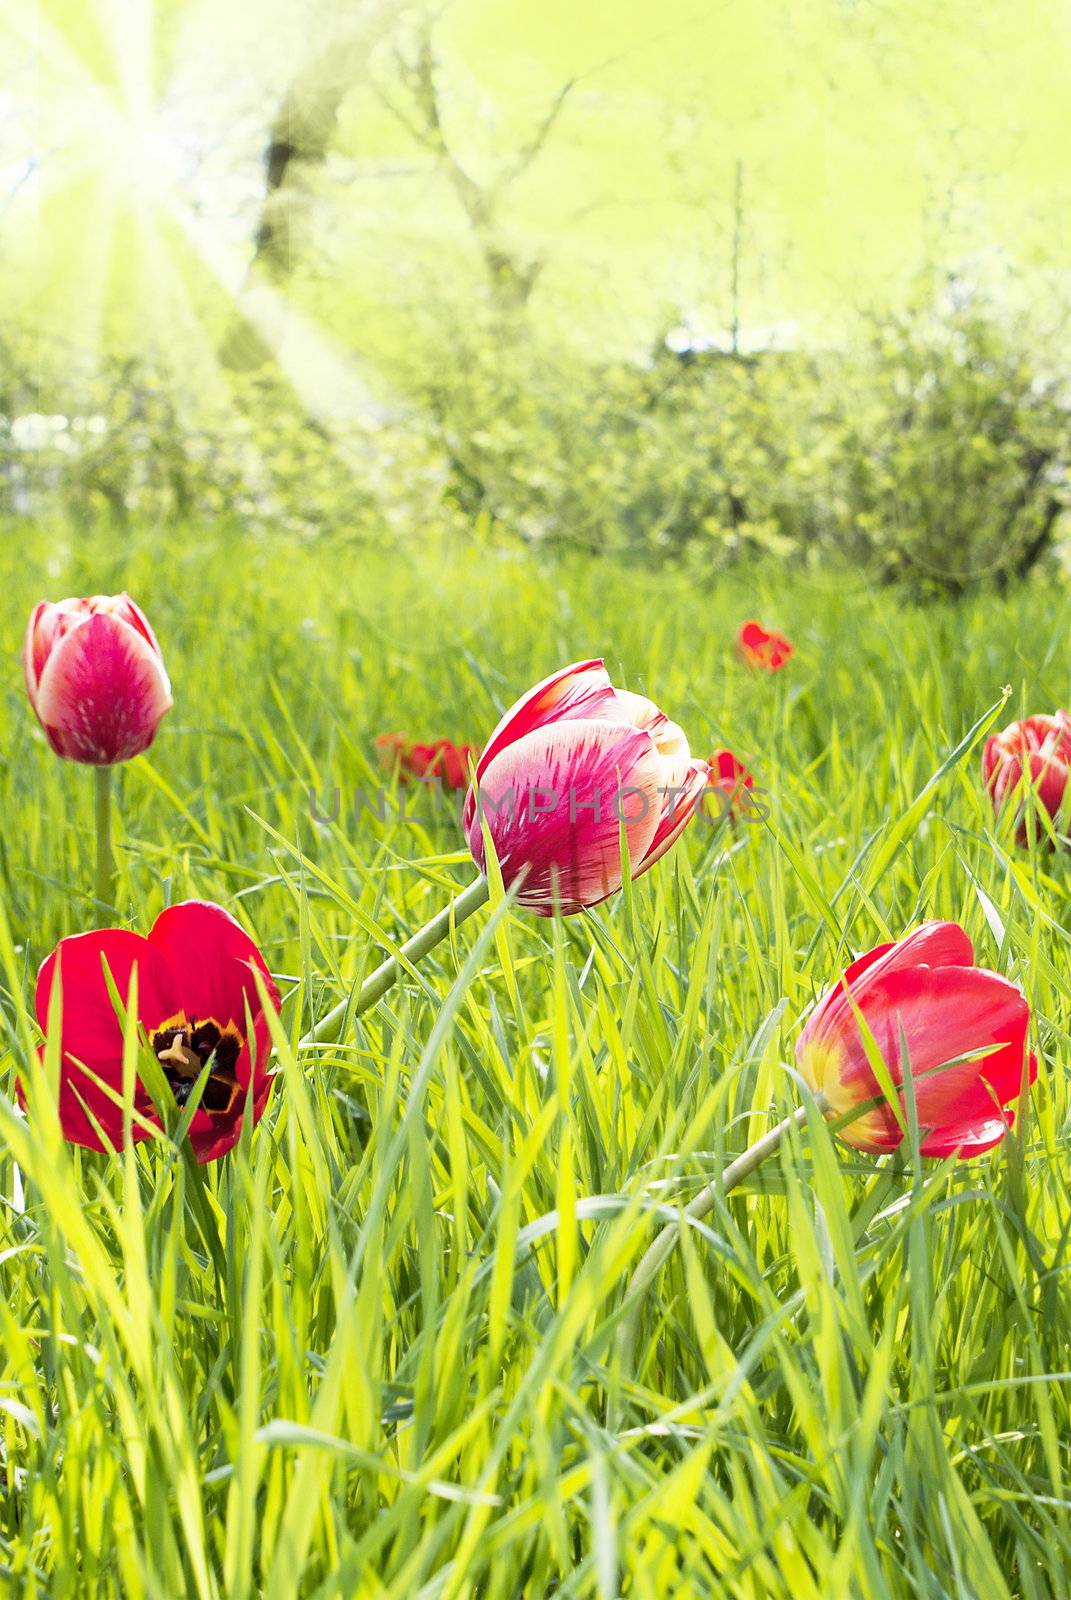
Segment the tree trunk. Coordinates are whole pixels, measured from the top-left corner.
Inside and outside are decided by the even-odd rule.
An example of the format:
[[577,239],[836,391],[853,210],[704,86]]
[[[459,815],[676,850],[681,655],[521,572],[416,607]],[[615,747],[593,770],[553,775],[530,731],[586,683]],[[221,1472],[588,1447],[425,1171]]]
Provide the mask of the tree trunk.
[[[334,137],[342,103],[364,68],[372,46],[391,19],[389,6],[381,4],[369,8],[363,24],[332,43],[299,69],[289,85],[270,128],[265,155],[265,187],[256,230],[248,283],[251,287],[258,278],[279,289],[292,274],[296,253],[295,215],[310,176],[324,163]],[[219,348],[222,365],[236,371],[258,371],[274,359],[267,339],[238,308]]]

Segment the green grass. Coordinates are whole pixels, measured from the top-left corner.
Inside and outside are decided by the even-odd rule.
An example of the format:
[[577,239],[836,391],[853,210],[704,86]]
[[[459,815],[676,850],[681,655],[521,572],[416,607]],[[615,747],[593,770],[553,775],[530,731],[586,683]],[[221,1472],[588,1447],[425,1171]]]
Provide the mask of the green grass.
[[[949,762],[966,732],[1013,686],[1005,717],[1066,702],[1066,594],[1051,588],[920,611],[846,581],[740,577],[705,593],[691,580],[440,549],[403,563],[360,549],[249,541],[237,535],[42,533],[4,537],[0,722],[5,1034],[0,1122],[0,1590],[28,1595],[432,1600],[634,1596],[1066,1598],[1071,1570],[1068,1121],[1069,865],[1062,853],[1016,851],[979,790],[977,747]],[[177,702],[151,752],[118,774],[119,906],[141,931],[167,901],[203,895],[229,905],[257,937],[284,993],[280,1088],[254,1137],[207,1170],[163,1145],[110,1160],[64,1147],[47,1119],[27,1124],[14,1110],[14,1073],[33,1045],[32,974],[58,937],[94,924],[91,774],[51,757],[25,703],[17,656],[25,617],[37,597],[129,587],[162,637]],[[648,691],[686,727],[695,749],[732,744],[769,792],[770,826],[725,831],[699,823],[652,873],[589,917],[547,922],[503,905],[476,915],[335,1045],[294,1050],[296,1040],[398,941],[472,876],[451,816],[313,824],[308,794],[379,786],[373,738],[384,729],[479,740],[519,691],[563,661],[602,652],[618,684]],[[621,1370],[614,1339],[628,1278],[657,1226],[799,1100],[787,1066],[802,1013],[850,955],[931,915],[963,920],[984,960],[1025,985],[1042,1069],[1021,1134],[972,1165],[862,1158],[813,1125],[683,1238],[642,1306],[633,1371]],[[734,627],[750,613],[784,626],[799,654],[777,679],[753,679],[733,662]]]

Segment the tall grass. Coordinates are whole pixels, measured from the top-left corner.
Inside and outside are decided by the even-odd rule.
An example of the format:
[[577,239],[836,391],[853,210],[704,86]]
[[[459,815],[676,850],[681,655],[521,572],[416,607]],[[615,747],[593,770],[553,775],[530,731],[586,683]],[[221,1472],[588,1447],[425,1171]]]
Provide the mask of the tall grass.
[[[0,703],[3,1079],[0,1107],[0,1572],[13,1595],[515,1600],[515,1596],[950,1597],[1067,1597],[1071,1564],[1069,1457],[1071,1204],[1067,1181],[1069,974],[1068,864],[1060,853],[1018,851],[992,819],[965,736],[1011,684],[1007,715],[1066,701],[1065,596],[1037,587],[1006,598],[912,611],[891,595],[761,575],[704,593],[690,580],[437,549],[402,563],[341,545],[292,546],[228,533],[39,534],[7,533],[0,609],[7,664]],[[163,904],[195,895],[221,900],[255,933],[284,993],[277,1091],[265,1120],[225,1161],[204,1170],[162,1143],[109,1159],[65,1147],[43,1098],[29,1122],[15,1110],[14,1073],[33,1056],[32,974],[58,937],[94,924],[91,774],[51,757],[23,700],[17,648],[34,599],[126,587],[143,603],[162,638],[177,701],[152,750],[119,774],[118,900],[125,922],[144,931]],[[409,818],[352,803],[381,786],[373,736],[390,729],[479,740],[520,690],[564,661],[601,652],[618,683],[650,692],[686,727],[697,750],[730,743],[768,791],[768,826],[693,826],[679,847],[630,891],[586,917],[544,922],[501,902],[478,914],[334,1044],[297,1048],[299,1038],[472,873],[451,813],[422,798]],[[929,915],[963,920],[983,960],[1024,984],[1042,1065],[1029,1116],[998,1152],[969,1164],[853,1155],[814,1120],[682,1238],[641,1307],[633,1362],[625,1369],[615,1337],[628,1278],[658,1226],[799,1100],[788,1066],[800,1016],[855,952]],[[752,678],[733,662],[731,634],[748,613],[783,625],[799,652],[778,678]]]

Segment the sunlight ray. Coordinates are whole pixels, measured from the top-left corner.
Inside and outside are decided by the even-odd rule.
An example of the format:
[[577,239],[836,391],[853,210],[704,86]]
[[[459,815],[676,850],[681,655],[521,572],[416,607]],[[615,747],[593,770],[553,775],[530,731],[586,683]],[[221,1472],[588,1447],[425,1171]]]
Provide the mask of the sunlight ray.
[[[154,336],[170,366],[180,351],[185,383],[172,386],[171,399],[178,421],[187,433],[181,447],[196,461],[204,461],[211,433],[217,430],[221,440],[240,441],[241,477],[251,495],[270,481],[270,469],[256,431],[238,399],[232,379],[220,362],[218,347],[185,274],[182,260],[159,225],[168,219],[162,214],[159,218],[147,215],[141,219],[146,259],[157,291],[149,307]],[[231,302],[221,287],[217,322]]]
[[116,67],[120,99],[135,132],[149,123],[154,110],[153,25],[154,0],[98,0]]
[[[53,340],[83,372],[94,365],[105,344],[108,285],[111,278],[118,207],[114,188],[101,174],[87,167],[70,175],[59,185],[43,183],[36,243],[28,255],[23,277],[31,323],[40,338]],[[62,236],[63,248],[57,248],[58,236]]]
[[248,274],[247,263],[186,206],[176,205],[171,210],[196,251],[231,298],[240,314],[246,318],[271,350],[310,414],[322,422],[354,422],[373,430],[386,420],[389,413],[351,357],[337,347],[328,336],[278,288]]
[[111,62],[90,7],[85,7],[61,20],[52,15],[44,0],[30,7],[15,0],[2,0],[0,7],[0,22],[10,28],[22,45],[32,50],[39,70],[55,71],[61,79],[79,81],[112,92],[115,86],[110,80]]

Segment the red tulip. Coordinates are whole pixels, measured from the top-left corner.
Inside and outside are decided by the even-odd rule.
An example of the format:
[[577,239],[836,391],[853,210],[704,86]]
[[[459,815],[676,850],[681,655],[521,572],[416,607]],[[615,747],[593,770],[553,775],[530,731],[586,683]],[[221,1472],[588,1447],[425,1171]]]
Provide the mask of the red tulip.
[[378,735],[375,741],[385,765],[398,768],[400,781],[404,783],[410,777],[421,779],[438,778],[445,787],[456,790],[464,789],[468,786],[470,760],[475,763],[478,753],[475,746],[468,744],[458,745],[445,738],[440,738],[428,743],[411,742],[405,735],[394,733]]
[[[259,970],[273,1007],[279,1007],[279,995],[256,944],[224,909],[207,901],[188,901],[163,910],[146,938],[124,929],[104,929],[63,939],[43,964],[37,982],[35,1002],[38,1024],[46,1032],[52,986],[58,970],[62,983],[61,1058],[59,1113],[63,1133],[70,1142],[101,1150],[122,1144],[122,1107],[100,1085],[121,1096],[123,1041],[104,971],[105,962],[119,998],[125,1005],[134,968],[137,972],[137,1015],[146,1047],[154,1050],[179,1106],[184,1106],[206,1061],[211,1069],[189,1131],[193,1152],[202,1164],[222,1156],[239,1138],[250,1083],[254,1125],[267,1105],[274,1077],[266,1071],[270,1048],[269,1029],[253,974]],[[159,1117],[140,1079],[135,1084],[134,1109],[159,1128]],[[151,1136],[148,1129],[134,1125],[131,1136],[137,1141]]]
[[721,790],[728,798],[730,812],[740,809],[744,799],[744,792],[751,789],[754,783],[753,776],[744,765],[730,750],[722,748],[714,751],[710,758],[710,787]]
[[567,666],[531,689],[506,713],[487,744],[475,770],[480,802],[471,788],[465,800],[463,822],[470,849],[481,871],[485,865],[480,813],[486,819],[506,886],[521,881],[518,903],[543,915],[574,913],[603,901],[623,885],[620,833],[623,820],[632,877],[642,874],[671,847],[690,819],[708,778],[707,764],[691,757],[685,734],[647,698],[614,688],[600,659]]
[[172,705],[169,681],[154,632],[138,607],[125,593],[113,597],[98,595],[87,599],[69,598],[56,603],[40,602],[30,617],[24,645],[24,674],[30,702],[57,756],[102,767],[132,758],[149,748],[161,719]]
[[738,637],[738,651],[745,664],[753,668],[771,671],[779,670],[794,653],[794,646],[785,636],[775,631],[765,629],[760,623],[750,620],[741,625]]
[[[1051,715],[1038,715],[1011,724],[1000,733],[990,736],[983,750],[982,773],[997,812],[1018,791],[1024,776],[1024,768],[1029,766],[1030,780],[1037,802],[1054,821],[1058,821],[1067,786],[1071,756],[1071,718],[1065,710],[1059,710]],[[1016,836],[1020,844],[1028,843],[1025,796],[1019,791],[1024,802],[1018,814]]]
[[[831,1115],[838,1116],[875,1099],[879,1102],[841,1130],[840,1137],[857,1148],[878,1153],[898,1147],[903,1130],[883,1094],[868,1059],[857,1017],[860,1013],[895,1086],[903,1085],[902,1041],[906,1044],[924,1156],[975,1155],[999,1143],[1013,1122],[1013,1113],[1005,1107],[1020,1094],[1029,1020],[1028,1004],[1020,988],[991,970],[975,967],[972,943],[959,924],[935,921],[926,923],[896,943],[880,945],[855,961],[813,1010],[795,1047],[799,1070],[812,1089],[825,1095]],[[1036,1079],[1036,1056],[1028,1055],[1028,1081]]]

